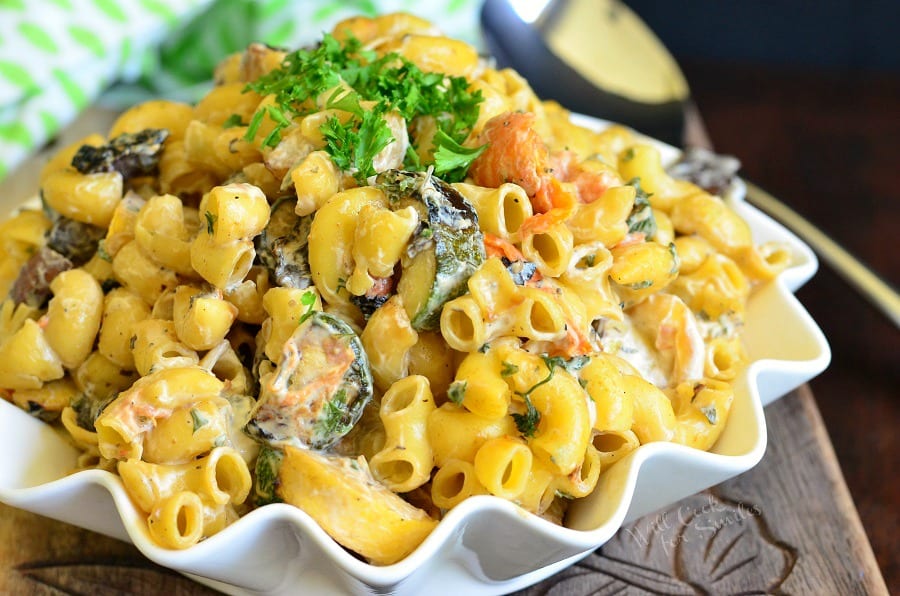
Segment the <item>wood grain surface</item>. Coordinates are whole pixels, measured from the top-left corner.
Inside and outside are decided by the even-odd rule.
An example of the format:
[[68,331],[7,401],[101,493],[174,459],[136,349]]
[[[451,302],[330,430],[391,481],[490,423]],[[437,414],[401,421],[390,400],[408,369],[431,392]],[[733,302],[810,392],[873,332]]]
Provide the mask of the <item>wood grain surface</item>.
[[[770,448],[759,465],[746,474],[638,520],[622,529],[607,545],[574,566],[520,593],[524,596],[635,593],[691,594],[884,594],[888,593],[848,492],[809,388],[803,387],[766,408]],[[46,518],[0,505],[0,594],[88,594],[96,596],[119,594],[147,595],[156,594],[206,595],[214,592],[145,559],[133,546]]]

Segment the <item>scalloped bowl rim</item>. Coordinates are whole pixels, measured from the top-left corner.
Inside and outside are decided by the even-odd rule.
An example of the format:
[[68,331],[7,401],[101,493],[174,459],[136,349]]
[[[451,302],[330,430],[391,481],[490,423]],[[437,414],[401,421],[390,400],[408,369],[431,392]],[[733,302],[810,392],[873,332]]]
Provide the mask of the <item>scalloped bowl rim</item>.
[[[745,189],[739,179],[726,199],[750,222],[755,242],[758,231],[789,244],[795,262],[771,285],[772,298],[798,326],[798,333],[805,333],[806,346],[799,357],[760,358],[752,361],[740,378],[746,392],[742,423],[754,422],[740,452],[728,455],[697,450],[670,443],[644,444],[601,477],[601,483],[613,485],[619,500],[596,515],[596,505],[585,500],[574,503],[575,517],[586,516],[589,529],[565,528],[526,513],[508,501],[489,496],[473,497],[452,509],[414,552],[396,564],[380,567],[364,563],[342,548],[302,510],[282,503],[256,509],[213,536],[184,551],[165,550],[151,541],[142,514],[137,510],[116,474],[91,469],[34,485],[25,476],[37,469],[17,461],[14,455],[0,455],[0,501],[131,542],[152,561],[232,594],[247,590],[278,593],[314,574],[321,577],[306,586],[321,590],[347,591],[394,590],[415,593],[426,583],[444,593],[464,589],[469,593],[498,594],[535,583],[604,544],[628,521],[751,469],[762,457],[766,448],[766,427],[762,407],[823,371],[830,361],[830,349],[821,331],[792,293],[815,274],[818,264],[815,255],[803,242],[779,224],[742,200]],[[41,452],[32,448],[65,441],[56,432],[2,399],[0,403],[0,453]],[[528,551],[534,563],[516,566],[497,556],[466,544],[467,533],[506,532],[532,541],[552,554]],[[646,487],[653,485],[650,466],[663,477],[666,469],[691,471],[699,480],[665,488],[662,498]],[[260,542],[279,535],[283,550],[251,568],[240,569],[239,562],[249,563]],[[678,157],[678,149],[648,138],[661,151],[665,164]],[[581,124],[599,128],[608,122],[575,114],[572,119]],[[119,516],[103,518],[101,507],[108,515],[110,499]],[[84,503],[96,504],[96,509],[83,509]],[[31,464],[47,462],[32,456]],[[110,498],[104,503],[101,496],[105,490]],[[760,394],[770,383],[774,390]],[[733,414],[725,428],[734,426]],[[259,566],[270,564],[264,573]],[[489,529],[477,528],[484,522]]]

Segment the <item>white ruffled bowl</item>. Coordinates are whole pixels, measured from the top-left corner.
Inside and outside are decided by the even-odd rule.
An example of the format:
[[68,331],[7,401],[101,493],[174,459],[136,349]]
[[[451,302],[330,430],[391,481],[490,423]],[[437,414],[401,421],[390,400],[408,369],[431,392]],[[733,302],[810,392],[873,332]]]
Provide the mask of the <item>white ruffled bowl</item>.
[[[570,506],[567,527],[560,527],[527,513],[507,501],[488,496],[472,497],[451,511],[416,551],[400,562],[383,568],[366,564],[340,547],[305,512],[284,503],[259,508],[210,538],[182,552],[162,549],[149,538],[144,515],[137,510],[116,475],[95,469],[66,476],[78,454],[54,429],[0,399],[0,502],[134,543],[149,559],[229,594],[302,592],[306,593],[498,594],[529,586],[572,564],[609,540],[624,523],[749,470],[761,459],[766,447],[766,427],[762,407],[824,371],[830,360],[830,349],[821,331],[793,294],[817,270],[817,260],[810,249],[781,225],[743,201],[744,185],[738,180],[728,201],[751,226],[755,242],[780,241],[791,247],[792,265],[774,282],[758,290],[749,300],[744,339],[752,362],[736,381],[734,405],[723,434],[711,451],[704,452],[671,443],[646,444],[603,474],[593,495]],[[656,142],[666,164],[678,159],[678,150]],[[594,127],[605,124],[586,117],[578,120]]]

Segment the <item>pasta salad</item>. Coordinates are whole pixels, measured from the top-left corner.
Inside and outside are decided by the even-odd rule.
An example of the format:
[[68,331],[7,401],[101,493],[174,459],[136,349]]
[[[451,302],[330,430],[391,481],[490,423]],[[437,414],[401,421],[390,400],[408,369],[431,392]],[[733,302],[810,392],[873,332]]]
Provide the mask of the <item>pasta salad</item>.
[[124,111],[106,135],[92,135],[59,152],[41,171],[41,210],[22,209],[0,225],[0,283],[7,298],[0,305],[0,394],[26,411],[61,428],[80,450],[79,469],[100,468],[116,474],[147,521],[147,532],[159,546],[183,550],[214,534],[254,508],[281,501],[304,509],[338,543],[374,565],[394,564],[412,552],[450,509],[472,495],[493,495],[556,523],[564,523],[568,502],[592,493],[602,472],[647,442],[669,441],[704,450],[711,449],[729,418],[734,379],[748,360],[740,339],[746,303],[753,288],[774,278],[790,262],[786,248],[755,244],[746,223],[714,192],[667,174],[656,148],[617,124],[598,131],[575,124],[560,105],[540,100],[516,71],[496,69],[464,42],[444,37],[428,22],[404,13],[344,20],[316,46],[291,52],[255,43],[220,63],[212,90],[194,106],[160,99]]

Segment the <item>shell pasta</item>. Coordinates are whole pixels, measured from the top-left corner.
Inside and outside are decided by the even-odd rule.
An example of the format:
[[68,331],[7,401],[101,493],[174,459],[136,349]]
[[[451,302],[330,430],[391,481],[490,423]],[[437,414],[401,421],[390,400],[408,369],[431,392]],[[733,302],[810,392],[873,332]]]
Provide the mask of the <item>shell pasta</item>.
[[374,565],[390,565],[412,553],[446,513],[471,496],[499,498],[555,523],[564,523],[568,503],[596,492],[600,475],[648,442],[666,441],[711,450],[729,421],[735,381],[749,360],[741,338],[748,297],[790,263],[784,247],[755,244],[747,225],[721,197],[666,172],[658,150],[621,125],[595,130],[575,124],[558,104],[541,101],[517,73],[494,68],[465,43],[443,37],[430,23],[404,13],[343,21],[315,47],[288,52],[257,44],[222,62],[210,93],[195,105],[159,100],[123,112],[106,136],[93,135],[61,151],[41,172],[42,211],[22,209],[0,227],[0,280],[7,295],[0,306],[0,394],[31,414],[59,427],[83,453],[78,465],[116,473],[146,521],[149,537],[165,548],[184,549],[210,537],[255,508],[282,501],[302,509],[339,543]]

